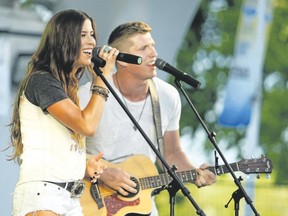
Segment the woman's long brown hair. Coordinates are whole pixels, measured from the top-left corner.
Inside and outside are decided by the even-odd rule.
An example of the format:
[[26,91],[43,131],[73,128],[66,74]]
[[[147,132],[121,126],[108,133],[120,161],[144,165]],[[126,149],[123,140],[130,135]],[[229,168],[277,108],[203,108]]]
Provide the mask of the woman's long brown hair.
[[[90,73],[94,80],[96,76],[92,67],[87,67],[79,68],[76,74],[71,73],[73,67],[76,59],[78,59],[81,47],[81,33],[83,24],[86,19],[90,19],[95,34],[94,36],[96,41],[96,26],[94,20],[83,11],[69,10],[65,10],[54,15],[47,24],[40,41],[40,43],[36,51],[33,55],[29,63],[28,62],[27,72],[24,78],[21,82],[17,93],[12,117],[12,121],[10,124],[10,133],[11,131],[10,139],[13,150],[10,160],[18,160],[23,151],[23,146],[21,132],[21,126],[19,112],[19,106],[21,97],[25,90],[31,76],[36,73],[40,73],[44,71],[53,74],[54,77],[61,82],[64,89],[70,99],[79,107],[79,99],[77,93],[80,79],[86,70]],[[84,137],[68,129],[72,132],[72,137],[78,142],[80,147],[84,147],[85,145]]]

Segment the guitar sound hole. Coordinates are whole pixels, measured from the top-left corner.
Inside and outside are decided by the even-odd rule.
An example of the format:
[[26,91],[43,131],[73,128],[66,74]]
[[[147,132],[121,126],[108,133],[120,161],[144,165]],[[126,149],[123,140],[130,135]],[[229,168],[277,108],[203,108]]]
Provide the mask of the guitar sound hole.
[[134,188],[138,191],[135,193],[131,193],[127,191],[129,194],[125,196],[121,194],[121,196],[129,198],[136,196],[139,192],[140,188],[138,180],[134,177],[129,178],[136,183],[136,188]]

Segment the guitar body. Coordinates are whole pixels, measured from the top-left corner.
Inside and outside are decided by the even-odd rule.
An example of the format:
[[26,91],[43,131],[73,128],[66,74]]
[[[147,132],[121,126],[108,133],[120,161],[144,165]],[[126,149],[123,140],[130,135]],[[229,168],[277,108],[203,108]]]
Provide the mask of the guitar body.
[[[91,185],[90,181],[84,180],[86,184],[86,187],[82,196],[80,200],[81,205],[83,209],[84,216],[122,216],[131,213],[141,214],[145,215],[150,213],[152,209],[152,205],[151,194],[154,188],[142,190],[139,186],[139,191],[135,196],[131,197],[124,197],[102,183],[100,181],[98,184],[100,193],[102,197],[103,207],[99,208],[97,204],[91,195],[90,190]],[[128,158],[128,159],[118,164],[106,162],[107,166],[110,167],[120,168],[124,170],[129,173],[131,177],[138,178],[150,176],[159,174],[155,166],[150,159],[145,156],[141,155],[137,155]]]

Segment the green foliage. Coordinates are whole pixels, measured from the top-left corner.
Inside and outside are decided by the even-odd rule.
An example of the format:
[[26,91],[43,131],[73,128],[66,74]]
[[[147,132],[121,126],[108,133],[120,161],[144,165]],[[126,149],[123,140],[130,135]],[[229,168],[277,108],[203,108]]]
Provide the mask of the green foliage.
[[[232,199],[227,208],[224,207],[237,189],[236,185],[231,179],[229,175],[219,176],[216,184],[198,189],[193,184],[185,184],[185,185],[191,193],[191,196],[206,215],[213,215],[230,216],[235,215],[234,204],[234,200]],[[259,179],[255,180],[255,186],[254,195],[250,196],[253,202],[252,203],[260,215],[273,216],[282,216],[288,211],[288,207],[285,200],[288,200],[288,190],[287,186],[274,186],[271,179],[267,179],[262,176]],[[182,215],[197,216],[196,209],[184,195],[183,195],[179,189],[175,199],[175,215]],[[164,191],[155,197],[159,213],[162,216],[170,214],[169,195],[167,191]],[[251,208],[243,197],[239,202],[239,215],[248,215],[253,215]],[[244,183],[248,180],[244,177],[243,186],[249,190],[249,186]],[[246,210],[251,211],[251,214],[247,214]],[[250,176],[250,178],[255,178],[255,176]],[[275,203],[274,200],[278,200]]]
[[287,125],[288,115],[288,107],[287,96],[288,92],[287,89],[275,89],[270,92],[265,92],[265,96],[263,98],[263,106],[261,124],[261,143],[266,150],[266,152],[269,152],[269,157],[273,159],[274,168],[275,166],[277,170],[276,176],[277,174],[276,181],[277,184],[288,184],[288,171],[287,167],[288,161],[288,129]]
[[[245,136],[245,129],[237,128],[226,128],[220,127],[217,123],[219,113],[216,104],[221,97],[226,84],[229,71],[229,59],[233,56],[236,33],[242,1],[234,1],[233,5],[224,6],[216,11],[211,9],[211,5],[214,1],[202,1],[202,4],[186,36],[177,58],[177,67],[200,80],[202,84],[200,88],[196,90],[184,85],[186,92],[202,118],[210,130],[217,132],[216,140],[225,140],[228,144],[228,148],[237,148],[240,158],[242,149],[239,147]],[[277,173],[275,184],[288,184],[288,166],[286,166],[288,159],[288,102],[287,98],[288,92],[288,72],[287,74],[288,62],[286,59],[288,36],[288,25],[286,18],[288,15],[288,5],[287,1],[281,0],[275,1],[273,21],[271,27],[263,73],[263,82],[261,123],[259,140],[265,154],[273,161],[274,169],[283,170]],[[199,122],[184,98],[182,97],[183,109],[180,127],[193,134],[200,127]],[[205,144],[208,153],[213,149],[208,138]]]

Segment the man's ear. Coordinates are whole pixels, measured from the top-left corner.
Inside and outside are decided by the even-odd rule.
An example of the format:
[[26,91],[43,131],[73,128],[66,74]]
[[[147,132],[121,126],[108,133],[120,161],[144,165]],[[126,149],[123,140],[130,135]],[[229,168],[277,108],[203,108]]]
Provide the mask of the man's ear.
[[117,60],[117,63],[122,66],[125,67],[126,67],[128,63],[121,61]]

